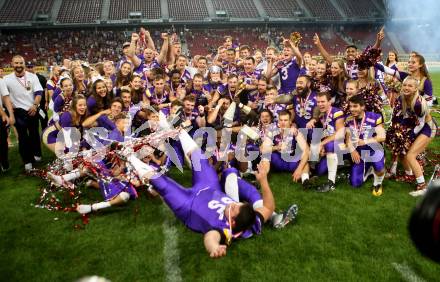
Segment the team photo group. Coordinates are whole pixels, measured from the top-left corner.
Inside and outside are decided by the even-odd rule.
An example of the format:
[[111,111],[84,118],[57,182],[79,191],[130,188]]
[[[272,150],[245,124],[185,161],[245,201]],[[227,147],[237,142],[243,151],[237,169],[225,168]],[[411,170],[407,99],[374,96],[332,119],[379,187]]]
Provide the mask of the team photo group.
[[[119,42],[122,52],[120,61],[103,60],[98,63],[66,58],[50,65],[47,79],[37,72],[34,62],[25,60],[24,54],[14,54],[9,64],[13,71],[0,77],[0,113],[1,119],[0,162],[2,173],[7,174],[10,168],[9,160],[19,156],[27,177],[39,176],[47,182],[47,188],[40,196],[40,204],[47,209],[72,211],[87,216],[115,206],[128,205],[145,191],[152,197],[160,197],[182,223],[191,230],[203,234],[203,242],[209,257],[216,258],[224,256],[233,240],[260,234],[264,228],[282,229],[296,219],[299,209],[294,202],[275,213],[275,200],[268,176],[286,173],[308,193],[332,193],[340,183],[347,183],[375,197],[387,197],[387,188],[383,180],[412,183],[413,189],[408,197],[423,196],[428,189],[429,176],[424,173],[424,153],[437,134],[437,123],[430,111],[436,102],[431,79],[423,55],[413,50],[407,62],[399,62],[399,54],[394,51],[383,53],[380,48],[385,36],[384,28],[375,31],[376,40],[363,50],[349,44],[342,55],[332,54],[318,32],[312,35],[314,46],[302,51],[302,34],[293,30],[282,37],[278,46],[270,45],[263,49],[251,48],[252,42],[238,42],[231,36],[223,36],[221,46],[214,46],[209,54],[183,54],[179,34],[159,32],[161,47],[151,37],[155,31],[142,28],[130,35],[129,41]],[[192,187],[186,187],[173,179],[169,171],[188,169],[192,174]],[[80,196],[79,190],[97,189],[102,197],[100,201]],[[48,190],[71,195],[71,201],[67,204],[49,197]],[[8,149],[12,138],[19,140],[17,156]],[[42,165],[43,152],[51,152],[52,162]],[[373,185],[365,183],[370,176]]]

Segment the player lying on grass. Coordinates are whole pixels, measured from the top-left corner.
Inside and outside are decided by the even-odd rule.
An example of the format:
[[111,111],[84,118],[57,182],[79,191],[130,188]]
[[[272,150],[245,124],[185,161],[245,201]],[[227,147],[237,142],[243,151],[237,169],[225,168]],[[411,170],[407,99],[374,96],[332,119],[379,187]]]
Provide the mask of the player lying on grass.
[[204,234],[204,245],[211,258],[218,258],[226,255],[226,250],[234,238],[246,238],[252,235],[261,233],[263,223],[270,219],[275,208],[275,202],[267,179],[270,163],[264,159],[258,166],[256,178],[260,184],[262,193],[262,205],[254,209],[250,203],[238,202],[223,192],[217,174],[197,145],[186,132],[182,130],[179,135],[180,140],[185,154],[191,158],[193,176],[192,180],[193,186],[188,190],[167,176],[159,174],[155,168],[142,162],[133,155],[127,159],[136,170],[141,179],[148,180],[177,217],[190,229],[196,232]]

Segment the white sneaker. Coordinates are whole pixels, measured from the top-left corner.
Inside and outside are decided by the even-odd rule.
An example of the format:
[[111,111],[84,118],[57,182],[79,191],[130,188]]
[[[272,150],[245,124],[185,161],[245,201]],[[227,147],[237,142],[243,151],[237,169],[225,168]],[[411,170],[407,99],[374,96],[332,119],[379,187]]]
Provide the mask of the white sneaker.
[[25,164],[24,168],[26,172],[28,172],[32,170],[33,168],[32,163],[29,163]]
[[426,191],[427,193],[427,189],[423,189],[421,190],[416,190],[409,193],[409,195],[413,196],[414,197],[422,196],[425,195]]
[[41,162],[42,158],[41,156],[34,156],[35,161],[37,162]]
[[91,212],[92,210],[92,205],[86,205],[80,204],[82,205],[78,205],[77,210],[78,213],[83,214],[87,214]]

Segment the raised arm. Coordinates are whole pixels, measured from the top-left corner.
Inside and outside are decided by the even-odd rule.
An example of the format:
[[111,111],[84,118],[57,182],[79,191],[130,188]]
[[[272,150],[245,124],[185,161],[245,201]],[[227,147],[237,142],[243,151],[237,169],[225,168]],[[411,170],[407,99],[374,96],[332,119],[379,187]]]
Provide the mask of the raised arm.
[[379,32],[378,32],[376,36],[376,40],[374,45],[373,48],[379,49],[381,46],[381,44],[385,36],[384,29],[384,25]]
[[257,171],[255,175],[257,180],[260,184],[263,201],[263,207],[256,209],[256,211],[260,213],[263,217],[265,222],[270,219],[275,209],[275,201],[268,181],[267,176],[269,172],[270,164],[268,160],[263,159],[257,166]]
[[153,50],[157,50],[155,49],[155,45],[154,42],[151,36],[149,31],[144,28],[140,28],[142,29],[139,31],[145,35],[146,45],[147,43],[147,48],[149,48]]
[[317,47],[319,51],[325,60],[330,64],[333,62],[331,61],[333,61],[331,56],[324,47],[321,42],[319,37],[317,33],[316,32],[313,38],[314,43]]
[[[169,37],[167,33],[162,33],[161,36],[163,40],[163,45],[162,45],[160,53],[157,59],[157,60],[160,65],[168,63],[166,59],[168,55],[168,52],[170,52],[169,45]],[[154,48],[153,50],[155,50]]]
[[136,51],[137,43],[139,39],[139,35],[136,33],[132,33],[131,38],[131,40],[129,50],[127,54],[127,56],[134,65],[136,68],[140,66],[142,62],[136,54]]

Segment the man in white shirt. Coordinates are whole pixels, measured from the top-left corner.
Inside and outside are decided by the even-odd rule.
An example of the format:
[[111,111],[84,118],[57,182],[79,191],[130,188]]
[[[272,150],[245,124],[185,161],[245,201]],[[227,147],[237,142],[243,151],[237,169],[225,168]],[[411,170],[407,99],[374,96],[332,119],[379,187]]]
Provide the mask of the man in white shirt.
[[[8,132],[7,127],[14,125],[15,122],[12,105],[9,98],[9,93],[7,88],[2,78],[0,78],[0,170],[5,171],[9,170],[8,151],[8,144],[7,140],[8,136]],[[3,105],[6,107],[7,111],[6,113],[5,109]]]
[[20,155],[25,165],[25,170],[31,170],[33,162],[41,160],[41,147],[39,131],[39,106],[43,89],[36,75],[29,72],[25,71],[25,66],[24,57],[17,55],[12,58],[12,65],[14,72],[4,77],[4,81],[7,87],[14,109],[14,114],[16,121],[16,126],[18,134],[19,148]]

